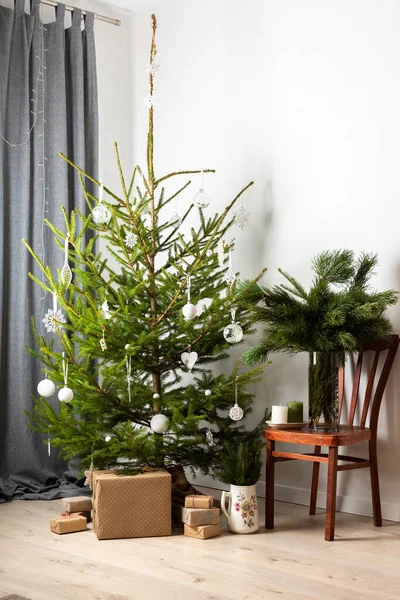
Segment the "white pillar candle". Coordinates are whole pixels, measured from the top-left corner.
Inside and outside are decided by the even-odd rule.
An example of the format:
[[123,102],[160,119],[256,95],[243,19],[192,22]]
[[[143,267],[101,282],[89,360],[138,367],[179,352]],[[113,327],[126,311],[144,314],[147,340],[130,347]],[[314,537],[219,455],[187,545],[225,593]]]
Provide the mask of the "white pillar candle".
[[272,411],[271,422],[274,424],[282,424],[287,423],[288,419],[288,406],[275,405],[273,406],[272,407]]

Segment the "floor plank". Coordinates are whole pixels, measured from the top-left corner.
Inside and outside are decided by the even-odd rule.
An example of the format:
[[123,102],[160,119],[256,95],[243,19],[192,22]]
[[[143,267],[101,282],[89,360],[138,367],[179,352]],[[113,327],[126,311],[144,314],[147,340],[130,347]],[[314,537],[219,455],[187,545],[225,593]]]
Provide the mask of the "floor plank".
[[50,533],[49,519],[61,512],[61,500],[51,501],[17,501],[0,505],[0,599],[13,593],[34,600],[160,600],[268,600],[275,598],[288,600],[398,600],[400,585],[400,524],[386,521],[381,529],[374,528],[372,519],[341,513],[337,514],[337,532],[335,542],[324,542],[324,514],[321,510],[315,517],[309,517],[307,507],[277,502],[275,508],[275,529],[250,535],[230,534],[222,517],[222,537],[201,541],[174,534],[170,537],[98,541],[92,530],[61,536]]

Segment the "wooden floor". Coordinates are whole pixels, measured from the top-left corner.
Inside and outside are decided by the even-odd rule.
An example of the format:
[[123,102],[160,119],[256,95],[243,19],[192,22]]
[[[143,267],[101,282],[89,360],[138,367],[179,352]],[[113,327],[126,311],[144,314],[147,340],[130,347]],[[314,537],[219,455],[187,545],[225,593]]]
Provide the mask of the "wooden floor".
[[382,529],[374,529],[372,519],[341,513],[337,514],[337,539],[330,543],[324,541],[324,515],[321,510],[316,517],[309,517],[307,507],[276,502],[276,530],[267,532],[264,528],[254,535],[230,535],[223,517],[221,537],[204,541],[177,535],[167,538],[150,538],[123,540],[99,541],[91,530],[62,536],[50,533],[49,518],[60,514],[61,500],[48,502],[17,501],[0,505],[0,597],[15,594],[34,600],[60,599],[89,600],[269,600],[400,600],[400,524],[386,521]]

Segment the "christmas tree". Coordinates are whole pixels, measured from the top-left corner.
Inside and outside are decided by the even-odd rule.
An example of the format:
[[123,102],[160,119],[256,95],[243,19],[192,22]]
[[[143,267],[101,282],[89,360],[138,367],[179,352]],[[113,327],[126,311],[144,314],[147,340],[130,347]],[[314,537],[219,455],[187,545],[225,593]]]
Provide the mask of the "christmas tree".
[[[204,171],[178,171],[159,177],[154,172],[154,113],[153,90],[157,69],[155,36],[157,24],[153,14],[149,71],[147,171],[136,167],[129,182],[125,179],[116,145],[116,159],[123,193],[114,193],[64,156],[78,174],[88,206],[88,216],[74,210],[69,216],[62,207],[67,231],[61,231],[46,220],[60,249],[65,251],[64,265],[55,276],[42,262],[35,251],[23,240],[44,273],[43,281],[31,274],[31,278],[54,298],[54,305],[43,320],[49,332],[40,336],[34,321],[33,328],[39,349],[27,349],[43,363],[46,379],[40,383],[33,413],[29,414],[31,425],[59,448],[66,460],[79,459],[82,467],[134,469],[147,465],[158,467],[175,463],[210,472],[227,441],[234,439],[244,426],[238,422],[250,412],[253,398],[246,388],[261,377],[264,365],[244,371],[240,359],[229,375],[213,373],[212,364],[228,359],[230,346],[253,332],[253,317],[246,293],[259,278],[240,284],[230,262],[235,240],[227,241],[228,231],[235,223],[234,205],[252,183],[247,184],[222,212],[211,217],[207,215],[208,197],[203,187],[183,216],[171,213],[171,202],[191,184],[188,180],[171,194],[165,193],[168,180]],[[54,391],[53,383],[59,386],[59,411],[47,399]],[[184,228],[191,211],[198,211],[197,227]],[[87,182],[100,186],[98,199],[89,192]],[[99,237],[106,241],[106,256],[96,250]]]

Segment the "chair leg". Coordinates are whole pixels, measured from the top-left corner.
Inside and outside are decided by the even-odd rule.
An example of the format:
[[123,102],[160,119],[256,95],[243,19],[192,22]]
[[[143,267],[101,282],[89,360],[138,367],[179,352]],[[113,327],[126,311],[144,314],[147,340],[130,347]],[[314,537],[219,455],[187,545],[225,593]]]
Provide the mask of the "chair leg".
[[273,452],[275,448],[275,441],[266,439],[266,481],[265,504],[265,529],[274,529],[274,476],[275,460],[273,456]]
[[372,503],[373,507],[373,511],[374,525],[377,527],[382,527],[382,523],[381,504],[380,500],[379,477],[378,473],[377,450],[377,441],[375,436],[369,442],[370,475],[371,481]]
[[[312,483],[311,488],[310,500],[310,504],[309,515],[316,515],[316,506],[318,487],[320,462],[314,462],[313,465]],[[315,454],[321,454],[321,446],[315,446]]]
[[329,447],[328,468],[327,494],[326,507],[325,541],[334,541],[336,506],[336,497],[337,477],[338,455],[338,447]]

